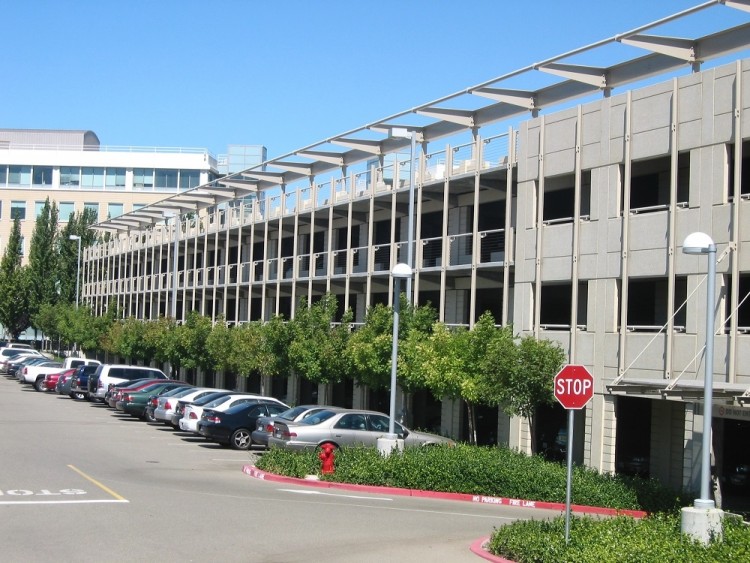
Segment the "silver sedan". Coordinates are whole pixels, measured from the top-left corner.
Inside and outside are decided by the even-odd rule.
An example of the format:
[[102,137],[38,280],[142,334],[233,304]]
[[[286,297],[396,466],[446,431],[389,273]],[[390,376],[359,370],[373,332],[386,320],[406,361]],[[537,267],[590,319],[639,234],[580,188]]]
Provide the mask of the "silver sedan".
[[272,417],[266,416],[259,418],[256,424],[256,428],[251,435],[253,445],[259,445],[267,448],[269,438],[273,432],[274,422],[277,420],[284,422],[298,422],[303,420],[314,414],[324,410],[345,410],[338,407],[319,405],[299,405]]
[[[313,449],[327,443],[335,447],[360,445],[376,447],[378,438],[387,437],[389,428],[389,417],[382,413],[363,410],[347,410],[343,411],[323,410],[297,423],[286,422],[279,420],[274,421],[274,430],[268,441],[270,447],[279,447],[295,450]],[[403,439],[405,447],[439,444],[454,444],[452,440],[438,435],[408,430],[396,421],[395,432],[399,438]]]

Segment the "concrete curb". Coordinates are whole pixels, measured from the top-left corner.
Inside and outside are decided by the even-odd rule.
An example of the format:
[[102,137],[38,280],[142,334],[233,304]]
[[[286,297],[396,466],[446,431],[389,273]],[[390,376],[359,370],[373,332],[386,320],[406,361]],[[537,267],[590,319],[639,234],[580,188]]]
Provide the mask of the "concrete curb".
[[[320,488],[349,490],[353,491],[425,498],[431,498],[518,507],[523,508],[533,508],[565,511],[565,503],[515,499],[459,493],[450,493],[397,488],[393,487],[361,485],[335,482],[303,479],[282,476],[258,470],[254,465],[243,465],[243,473],[257,479]],[[648,512],[633,510],[622,510],[582,505],[571,505],[571,511],[575,513],[611,516],[625,515],[637,518],[644,518]]]

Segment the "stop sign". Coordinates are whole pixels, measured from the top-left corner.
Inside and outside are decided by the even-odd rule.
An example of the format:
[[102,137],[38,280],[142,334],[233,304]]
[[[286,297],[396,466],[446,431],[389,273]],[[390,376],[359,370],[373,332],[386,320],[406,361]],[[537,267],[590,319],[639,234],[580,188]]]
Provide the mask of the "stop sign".
[[577,410],[581,409],[589,402],[593,395],[593,377],[585,367],[581,365],[566,365],[554,376],[554,394],[559,403],[566,409],[570,409]]

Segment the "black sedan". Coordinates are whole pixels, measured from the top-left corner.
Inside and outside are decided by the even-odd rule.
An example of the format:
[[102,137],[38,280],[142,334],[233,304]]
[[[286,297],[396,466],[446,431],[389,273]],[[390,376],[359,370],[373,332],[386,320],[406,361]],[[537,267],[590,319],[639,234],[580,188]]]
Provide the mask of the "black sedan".
[[211,440],[238,450],[248,450],[252,444],[251,433],[255,429],[258,418],[280,413],[288,409],[287,405],[270,398],[261,398],[257,400],[241,404],[224,411],[205,409],[198,424],[198,430],[199,434]]

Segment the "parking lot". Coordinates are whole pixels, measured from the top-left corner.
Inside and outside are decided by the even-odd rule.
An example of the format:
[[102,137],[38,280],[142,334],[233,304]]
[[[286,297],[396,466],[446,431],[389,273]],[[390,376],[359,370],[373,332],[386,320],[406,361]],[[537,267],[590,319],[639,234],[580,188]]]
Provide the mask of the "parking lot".
[[548,516],[544,511],[425,499],[321,491],[255,480],[241,473],[253,454],[221,447],[194,434],[176,431],[166,425],[146,423],[103,406],[50,393],[42,393],[0,376],[0,430],[3,436],[3,461],[0,476],[0,509],[3,513],[5,537],[3,561],[178,561],[205,560],[283,562],[324,558],[330,561],[414,561],[429,558],[435,561],[476,561],[468,548],[471,542],[512,519]]

